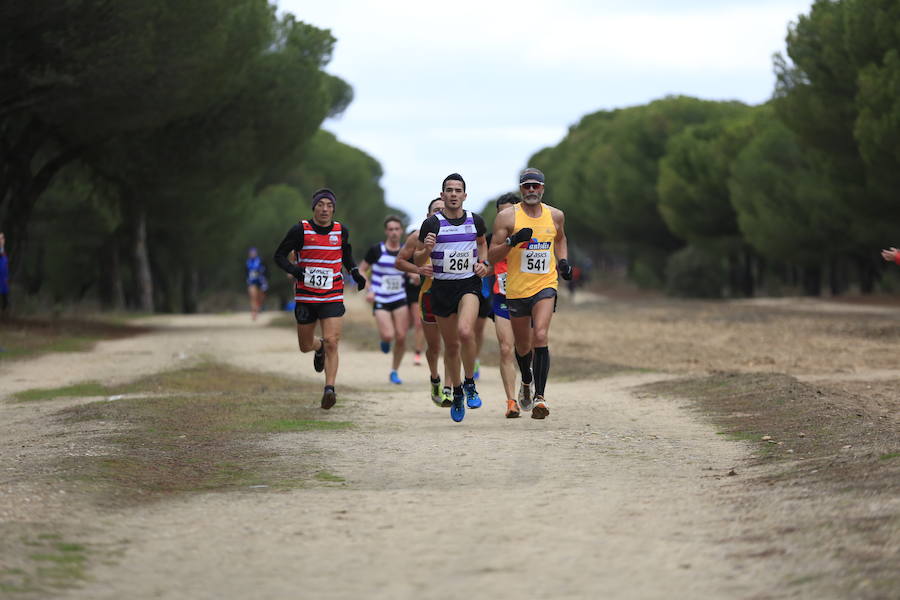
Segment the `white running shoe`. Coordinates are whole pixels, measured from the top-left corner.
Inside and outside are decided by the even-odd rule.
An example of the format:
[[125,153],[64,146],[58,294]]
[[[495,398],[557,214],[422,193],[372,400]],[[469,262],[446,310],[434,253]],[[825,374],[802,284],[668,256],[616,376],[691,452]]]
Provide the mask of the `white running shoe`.
[[520,383],[520,387],[518,397],[518,403],[521,409],[522,410],[528,412],[532,410],[534,402],[532,392],[532,384]]
[[546,401],[543,397],[539,396],[534,399],[534,405],[531,414],[532,419],[542,419],[546,418],[549,414],[549,408]]

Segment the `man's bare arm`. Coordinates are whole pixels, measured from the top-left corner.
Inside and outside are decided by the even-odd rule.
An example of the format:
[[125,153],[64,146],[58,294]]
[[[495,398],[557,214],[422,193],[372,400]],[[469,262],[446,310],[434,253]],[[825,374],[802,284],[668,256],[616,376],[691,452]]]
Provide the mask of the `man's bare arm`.
[[514,223],[514,211],[502,210],[495,218],[491,245],[488,251],[488,260],[492,265],[506,258],[510,248],[506,243],[507,238],[511,236]]
[[[411,262],[418,244],[418,231],[409,235],[404,245],[398,253],[395,263],[396,268],[402,271],[409,273],[413,276],[422,277],[431,277],[433,274],[432,268],[430,264],[426,264],[420,267]],[[418,284],[414,279],[414,284]]]
[[567,239],[564,229],[564,221],[565,219],[563,211],[554,208],[554,219],[557,232],[554,242],[554,250],[558,261],[563,259],[567,260],[568,256]]

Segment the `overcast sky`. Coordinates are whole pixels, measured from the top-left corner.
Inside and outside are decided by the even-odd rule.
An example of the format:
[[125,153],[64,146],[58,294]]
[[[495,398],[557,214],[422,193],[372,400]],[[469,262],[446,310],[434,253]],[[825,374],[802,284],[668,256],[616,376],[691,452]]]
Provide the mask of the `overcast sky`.
[[524,1],[460,0],[438,3],[411,1],[279,0],[280,9],[318,27],[329,29],[338,41],[328,71],[343,78],[354,87],[355,99],[343,116],[324,123],[342,141],[362,149],[381,162],[387,202],[417,218],[423,215],[428,201],[438,194],[443,176],[455,171],[466,177],[469,195],[466,207],[479,212],[487,200],[517,187],[517,174],[536,150],[559,143],[569,127],[593,111],[643,104],[673,94],[757,104],[767,101],[773,89],[772,54],[783,51],[788,24],[809,10],[812,0],[736,0]]

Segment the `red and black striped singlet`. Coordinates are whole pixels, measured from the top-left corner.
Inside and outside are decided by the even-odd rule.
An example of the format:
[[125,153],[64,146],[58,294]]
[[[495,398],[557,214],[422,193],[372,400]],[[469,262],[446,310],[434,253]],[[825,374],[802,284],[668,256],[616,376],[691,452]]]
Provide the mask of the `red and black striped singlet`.
[[304,269],[304,277],[302,281],[296,281],[295,301],[307,303],[343,302],[342,253],[342,228],[339,222],[334,222],[331,231],[325,234],[318,234],[307,219],[300,222],[304,234],[303,245],[300,250],[298,265]]

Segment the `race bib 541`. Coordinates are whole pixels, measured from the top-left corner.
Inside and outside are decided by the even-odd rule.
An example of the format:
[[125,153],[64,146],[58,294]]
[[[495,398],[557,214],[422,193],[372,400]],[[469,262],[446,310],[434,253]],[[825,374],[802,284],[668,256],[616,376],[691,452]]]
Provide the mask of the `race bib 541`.
[[550,272],[550,249],[529,249],[521,252],[521,262],[520,269],[522,273],[539,274],[545,274]]

